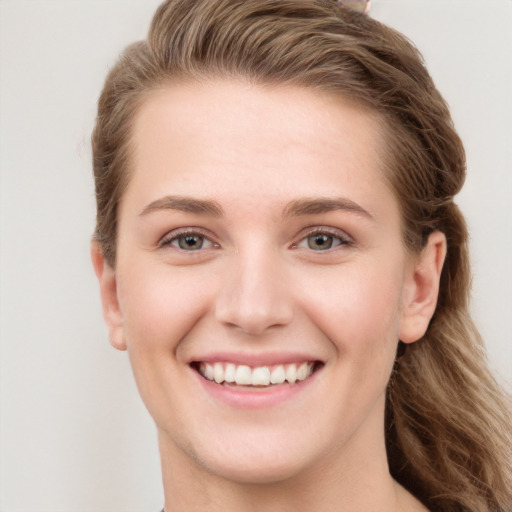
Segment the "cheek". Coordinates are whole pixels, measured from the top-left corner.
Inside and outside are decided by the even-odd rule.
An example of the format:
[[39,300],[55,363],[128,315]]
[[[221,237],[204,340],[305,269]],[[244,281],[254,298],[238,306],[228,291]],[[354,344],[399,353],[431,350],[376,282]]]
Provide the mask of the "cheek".
[[207,277],[201,273],[173,268],[166,265],[131,260],[127,266],[119,266],[118,293],[124,320],[124,329],[130,362],[138,389],[144,403],[158,425],[169,425],[182,420],[176,416],[176,411],[186,411],[186,395],[176,392],[180,384],[187,380],[187,366],[182,364],[180,351],[181,343],[204,315],[209,303],[214,283],[204,281]]
[[174,350],[199,319],[205,314],[211,299],[212,290],[217,286],[213,281],[212,273],[199,272],[191,267],[179,269],[160,264],[139,265],[135,264],[130,265],[128,272],[121,272],[118,281],[118,292],[124,320],[124,330],[129,350],[149,349],[150,347]]
[[[316,276],[315,286],[309,286],[311,291],[302,304],[303,310],[307,312],[307,316],[329,341],[332,351],[328,363],[333,381],[327,410],[331,411],[331,426],[344,424],[347,432],[355,432],[363,420],[373,411],[383,407],[385,391],[391,375],[397,348],[402,274],[398,267],[386,268],[375,261],[373,265],[357,265],[340,267]],[[334,429],[332,436],[339,436]]]
[[334,344],[339,353],[390,350],[395,349],[398,338],[398,331],[402,277],[399,266],[393,267],[378,264],[368,265],[361,261],[361,264],[348,265],[344,268],[328,269],[315,279],[315,286],[310,286],[311,293],[305,295],[303,306],[315,323]]

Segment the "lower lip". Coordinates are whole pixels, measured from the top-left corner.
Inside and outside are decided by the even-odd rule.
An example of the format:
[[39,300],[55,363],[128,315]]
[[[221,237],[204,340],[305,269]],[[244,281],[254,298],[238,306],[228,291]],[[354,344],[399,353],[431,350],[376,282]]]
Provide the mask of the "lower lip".
[[215,399],[224,403],[232,407],[246,409],[257,409],[273,407],[281,404],[296,397],[300,393],[304,392],[315,379],[319,370],[316,371],[303,381],[299,381],[293,384],[286,384],[276,385],[254,389],[239,386],[218,384],[203,377],[197,371],[192,369],[197,378],[207,393]]

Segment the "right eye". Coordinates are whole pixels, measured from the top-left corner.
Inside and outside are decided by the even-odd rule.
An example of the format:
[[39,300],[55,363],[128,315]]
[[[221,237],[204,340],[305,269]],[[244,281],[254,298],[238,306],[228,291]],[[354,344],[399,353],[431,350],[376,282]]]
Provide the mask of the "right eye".
[[160,247],[171,246],[183,251],[192,252],[214,248],[218,245],[215,244],[204,235],[196,232],[183,232],[179,233],[169,233],[161,242]]
[[186,234],[188,235],[183,235],[176,238],[171,241],[171,245],[177,245],[180,249],[190,251],[194,251],[202,249],[205,243],[205,238],[199,235]]

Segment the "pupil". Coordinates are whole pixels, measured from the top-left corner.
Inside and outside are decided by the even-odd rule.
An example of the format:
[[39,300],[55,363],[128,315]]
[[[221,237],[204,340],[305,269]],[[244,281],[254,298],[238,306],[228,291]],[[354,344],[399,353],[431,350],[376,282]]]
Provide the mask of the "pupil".
[[196,250],[202,248],[202,237],[194,235],[187,235],[179,238],[179,245],[181,249],[189,250],[191,249]]
[[308,242],[309,248],[313,249],[317,249],[324,250],[331,248],[333,240],[331,236],[324,234],[318,234],[309,238]]

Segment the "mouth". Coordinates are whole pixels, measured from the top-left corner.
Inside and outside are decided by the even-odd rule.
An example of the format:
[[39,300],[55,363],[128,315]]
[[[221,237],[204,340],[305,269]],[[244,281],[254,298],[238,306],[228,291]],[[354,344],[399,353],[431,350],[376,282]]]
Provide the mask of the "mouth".
[[292,362],[284,364],[251,366],[246,364],[238,364],[230,362],[217,361],[213,362],[197,361],[191,363],[191,367],[205,379],[211,382],[222,386],[252,388],[268,388],[285,385],[292,385],[307,380],[314,373],[319,370],[323,363],[319,361],[314,361]]

